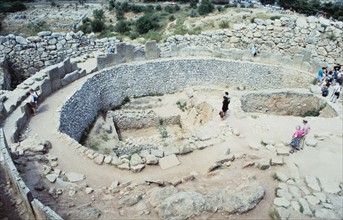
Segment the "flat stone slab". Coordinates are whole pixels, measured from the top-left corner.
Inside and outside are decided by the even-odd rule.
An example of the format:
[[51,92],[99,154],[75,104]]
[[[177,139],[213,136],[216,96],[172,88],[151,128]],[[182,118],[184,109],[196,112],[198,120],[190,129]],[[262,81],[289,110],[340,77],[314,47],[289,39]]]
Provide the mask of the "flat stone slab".
[[286,208],[290,206],[290,201],[285,198],[275,198],[274,201],[274,205],[281,207],[285,207]]
[[175,154],[171,154],[171,155],[159,159],[159,164],[162,170],[166,169],[171,168],[175,166],[180,165],[180,161],[178,159]]
[[271,157],[270,164],[271,165],[273,166],[280,165],[282,166],[284,164],[283,157],[273,157],[272,159]]
[[279,148],[275,151],[277,151],[277,155],[284,156],[289,156],[289,153],[290,149],[288,148],[281,147],[283,148]]
[[321,191],[320,187],[315,177],[306,176],[305,178],[306,184],[307,182],[308,187],[316,191]]
[[46,175],[46,178],[52,183],[54,183],[58,177],[60,175],[56,174],[50,174]]
[[329,180],[329,179],[323,177],[319,177],[319,180],[321,185],[324,192],[329,193],[335,194],[341,191],[340,184],[339,182],[333,180]]
[[85,175],[83,174],[78,173],[74,172],[69,172],[65,174],[70,182],[76,182],[81,181],[85,179]]

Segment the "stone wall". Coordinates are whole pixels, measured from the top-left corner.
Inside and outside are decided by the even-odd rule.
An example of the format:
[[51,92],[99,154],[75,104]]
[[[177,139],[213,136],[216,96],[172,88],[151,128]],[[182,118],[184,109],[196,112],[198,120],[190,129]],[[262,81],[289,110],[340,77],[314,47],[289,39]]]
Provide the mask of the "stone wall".
[[[110,38],[96,39],[95,34],[91,34],[85,35],[80,31],[76,33],[72,32],[66,33],[56,33],[48,31],[44,31],[35,36],[25,38],[11,34],[6,36],[0,36],[0,57],[5,57],[9,62],[11,68],[16,72],[20,72],[23,76],[23,78],[27,78],[42,69],[48,66],[62,62],[65,59],[71,57],[78,57],[82,55],[88,54],[93,51],[102,52],[107,52],[109,47],[113,46],[120,41],[114,37]],[[142,48],[142,46],[131,45],[133,50],[138,50]]]
[[[295,72],[288,69],[277,66],[265,65],[254,63],[216,59],[173,59],[171,60],[160,60],[137,64],[127,64],[115,66],[110,69],[105,69],[86,81],[82,88],[75,93],[65,104],[62,108],[59,128],[61,132],[65,133],[76,140],[80,140],[83,131],[95,117],[100,109],[106,109],[120,106],[125,97],[137,97],[151,95],[172,93],[180,90],[188,86],[197,85],[211,85],[216,84],[227,85],[231,87],[243,87],[253,90],[263,89],[302,88],[308,85],[313,79],[310,75],[302,72]],[[289,82],[288,77],[293,79],[291,85]]]
[[329,105],[328,105],[326,100],[316,96],[310,93],[303,93],[291,91],[279,91],[277,92],[259,92],[251,93],[246,95],[241,98],[242,109],[247,112],[257,112],[270,114],[283,115],[290,115],[304,117],[308,114],[318,113],[320,117],[336,117],[337,114],[333,108]]
[[[120,50],[102,57],[102,67],[118,64],[122,58],[115,54],[126,54],[126,60],[152,59],[160,57],[197,56],[212,56],[222,58],[265,63],[276,65],[284,65],[307,71],[315,72],[323,66],[332,66],[337,63],[343,63],[343,40],[342,36],[343,30],[343,22],[334,22],[323,18],[307,17],[285,17],[274,20],[268,20],[255,19],[253,23],[234,24],[232,30],[223,30],[208,32],[192,36],[171,36],[157,47],[154,43],[148,43],[144,46],[149,49],[148,53],[144,53],[143,46],[123,43],[126,47],[116,47]],[[95,34],[85,35],[81,32],[55,33],[44,31],[35,36],[25,38],[13,35],[0,36],[0,57],[6,57],[11,67],[15,73],[21,73],[23,78],[27,78],[43,68],[60,62],[68,57],[76,57],[90,53],[94,51],[107,53],[109,47],[116,45],[120,41],[115,38],[96,39]],[[258,53],[257,60],[252,57],[251,49],[254,44],[257,49]]]
[[308,71],[316,72],[323,66],[332,66],[337,63],[343,63],[343,40],[342,36],[343,30],[343,22],[334,22],[323,18],[307,17],[285,17],[279,19],[271,20],[254,19],[253,24],[246,20],[246,23],[234,24],[232,30],[222,30],[206,32],[196,36],[182,36],[178,35],[169,37],[165,43],[160,44],[164,57],[197,55],[200,54],[240,60],[252,60],[251,48],[254,44],[259,53],[257,58],[262,59],[257,62],[285,65]]
[[0,130],[0,158],[4,158],[2,164],[5,169],[6,173],[10,178],[11,183],[23,202],[24,202],[27,213],[30,219],[57,220],[62,220],[62,218],[52,210],[48,207],[44,205],[38,200],[33,198],[32,194],[30,190],[22,179],[12,160],[4,134],[2,127]]
[[8,61],[6,59],[2,58],[1,60],[0,58],[0,82],[1,90],[10,90],[11,88],[11,77],[10,77]]

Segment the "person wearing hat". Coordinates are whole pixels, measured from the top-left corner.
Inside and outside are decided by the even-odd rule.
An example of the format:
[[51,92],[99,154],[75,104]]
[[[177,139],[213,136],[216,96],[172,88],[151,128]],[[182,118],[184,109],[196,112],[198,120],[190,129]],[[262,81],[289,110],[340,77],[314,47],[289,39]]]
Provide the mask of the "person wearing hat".
[[303,126],[302,131],[303,129],[303,135],[301,139],[301,143],[300,145],[302,150],[304,148],[304,144],[306,139],[306,137],[310,130],[310,127],[307,120],[304,119],[303,122]]

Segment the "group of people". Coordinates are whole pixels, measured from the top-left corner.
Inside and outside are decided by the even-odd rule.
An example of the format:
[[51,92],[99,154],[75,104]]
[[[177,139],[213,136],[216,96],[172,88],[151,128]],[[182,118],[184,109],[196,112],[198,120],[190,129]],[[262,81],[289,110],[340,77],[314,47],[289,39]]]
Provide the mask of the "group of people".
[[317,76],[318,84],[321,88],[322,96],[326,98],[329,94],[329,90],[330,86],[333,86],[332,92],[330,100],[331,102],[335,103],[339,97],[342,90],[342,85],[343,69],[342,69],[340,64],[336,64],[332,70],[326,67],[322,67],[318,72],[318,78]]
[[37,91],[36,93],[33,89],[29,89],[31,90],[25,94],[29,97],[26,99],[26,103],[30,106],[30,108],[33,113],[33,115],[36,115],[36,113],[38,110],[38,96]]
[[301,150],[304,148],[304,144],[307,136],[310,130],[310,127],[307,120],[303,120],[303,125],[302,129],[300,125],[296,126],[296,130],[292,136],[291,144],[291,148],[290,153],[293,153],[297,150]]

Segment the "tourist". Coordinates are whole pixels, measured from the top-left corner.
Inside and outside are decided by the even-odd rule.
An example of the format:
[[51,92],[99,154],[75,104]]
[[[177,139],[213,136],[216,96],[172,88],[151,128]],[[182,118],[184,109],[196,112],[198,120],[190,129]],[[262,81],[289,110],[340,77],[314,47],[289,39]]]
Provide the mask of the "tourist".
[[36,100],[34,96],[29,92],[26,93],[26,94],[28,97],[25,101],[29,106],[33,113],[33,115],[36,115],[37,106],[36,104]]
[[321,90],[322,91],[322,95],[323,97],[327,97],[329,93],[328,86],[326,85],[324,85]]
[[222,104],[223,102],[222,107],[222,111],[220,113],[221,118],[224,118],[226,115],[226,113],[228,109],[229,102],[228,97],[224,96],[223,95],[223,100]]
[[36,110],[38,110],[38,96],[37,92],[32,89],[31,88],[29,92],[33,99],[36,106]]
[[325,67],[321,67],[323,68],[318,71],[318,76],[317,81],[318,79],[318,85],[322,85],[321,84],[323,80],[324,74],[324,72],[326,68]]
[[301,139],[301,145],[300,143],[301,149],[301,151],[304,147],[304,144],[307,136],[310,130],[310,127],[307,120],[303,120],[303,125],[302,132],[303,130],[303,135]]
[[304,132],[299,125],[297,127],[296,125],[296,130],[292,137],[291,146],[292,150],[291,148],[290,153],[294,153],[295,150],[300,150],[300,142],[302,137],[304,133]]
[[340,83],[336,83],[335,87],[334,85],[333,93],[332,93],[330,101],[334,103],[336,102],[339,97],[342,90],[342,85],[341,87]]
[[251,48],[252,54],[255,58],[257,54],[257,51],[255,45],[253,45],[252,50]]

